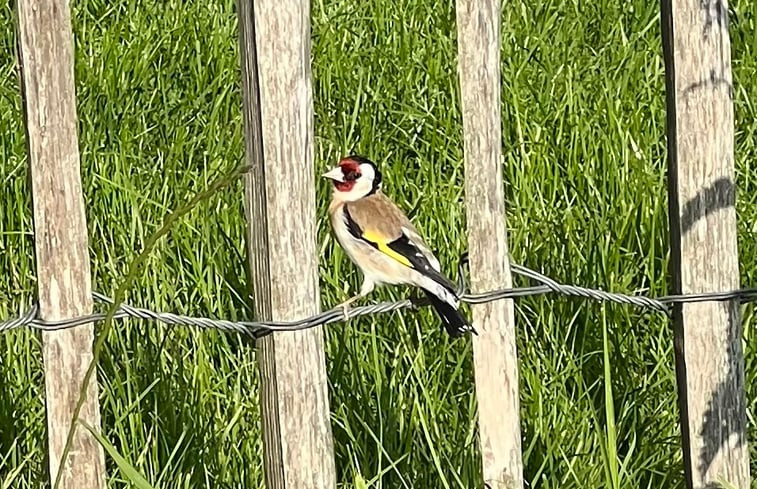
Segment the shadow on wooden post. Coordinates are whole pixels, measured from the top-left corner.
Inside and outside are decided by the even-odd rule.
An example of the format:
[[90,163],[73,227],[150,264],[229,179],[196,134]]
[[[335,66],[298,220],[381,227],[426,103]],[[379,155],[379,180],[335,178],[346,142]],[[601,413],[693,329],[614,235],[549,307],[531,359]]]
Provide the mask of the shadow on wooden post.
[[[465,185],[471,281],[472,292],[512,286],[507,241],[501,143],[500,71],[500,0],[456,0],[459,63],[464,133],[465,168]],[[523,487],[519,402],[519,384],[513,304],[512,299],[472,306],[474,324],[480,335],[473,340],[479,431],[484,481],[492,489],[510,489]]]
[[[310,59],[309,3],[296,0],[238,0],[241,50],[247,162],[252,168],[245,181],[246,191],[245,206],[248,222],[248,243],[256,319],[289,320],[311,315],[319,311],[315,217],[315,182],[313,154],[313,116]],[[258,359],[261,375],[261,412],[264,443],[264,466],[268,489],[330,489],[336,487],[333,445],[330,419],[322,326],[303,331],[271,334],[258,341]]]
[[[669,185],[669,206],[672,258],[673,293],[698,293],[739,289],[739,283],[734,180],[732,83],[727,3],[723,0],[662,0],[662,28],[666,72]],[[720,478],[738,489],[749,489],[749,462],[746,435],[746,416],[741,322],[738,301],[676,305],[674,312],[676,365],[686,482],[689,489],[716,488]]]
[[[22,74],[21,78],[26,120],[28,154],[31,176],[40,317],[45,320],[57,320],[92,313],[91,279],[85,211],[81,185],[74,78],[73,39],[68,1],[59,0],[49,1],[18,0],[18,40]],[[61,468],[61,458],[86,372],[92,360],[93,325],[66,330],[42,333],[48,436],[50,479],[54,482],[61,471],[59,487],[66,489],[105,488],[104,454],[102,447],[88,431],[77,426],[69,456]],[[87,397],[78,417],[96,430],[101,427],[96,376],[87,387]]]

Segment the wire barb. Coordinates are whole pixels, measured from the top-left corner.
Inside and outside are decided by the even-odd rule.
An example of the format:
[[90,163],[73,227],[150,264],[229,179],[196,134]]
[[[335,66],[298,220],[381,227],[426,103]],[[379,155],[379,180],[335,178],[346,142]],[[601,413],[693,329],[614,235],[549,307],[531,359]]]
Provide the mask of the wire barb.
[[[592,301],[618,303],[670,314],[670,305],[700,302],[738,300],[743,303],[757,301],[757,287],[732,291],[676,295],[670,295],[658,298],[610,292],[572,285],[562,284],[540,273],[523,266],[513,264],[511,268],[514,273],[532,280],[540,285],[502,289],[479,293],[468,293],[464,274],[468,259],[466,252],[461,258],[458,267],[458,294],[463,302],[470,304],[481,304],[499,300],[553,294],[570,297],[577,297]],[[187,326],[245,334],[257,339],[274,332],[295,331],[345,321],[342,309],[338,307],[303,319],[292,321],[234,321],[196,317],[164,312],[158,312],[121,303],[114,315],[115,319],[131,318],[156,321],[171,326]],[[36,303],[19,317],[0,322],[0,333],[25,326],[42,331],[57,331],[104,320],[107,314],[100,312],[64,320],[48,321],[39,318],[39,309]],[[398,301],[351,307],[349,317],[354,317],[386,313],[404,309],[415,309],[429,303],[423,299],[406,299]],[[112,305],[114,300],[96,291],[93,295],[95,302]]]

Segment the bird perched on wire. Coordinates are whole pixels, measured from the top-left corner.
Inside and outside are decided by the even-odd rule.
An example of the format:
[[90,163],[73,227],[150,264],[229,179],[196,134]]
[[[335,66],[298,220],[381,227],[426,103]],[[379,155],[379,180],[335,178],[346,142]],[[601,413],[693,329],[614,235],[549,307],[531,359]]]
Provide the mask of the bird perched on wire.
[[333,181],[333,192],[329,210],[330,221],[336,238],[353,263],[361,269],[364,277],[359,293],[340,305],[347,316],[347,309],[351,303],[366,296],[379,284],[401,284],[415,286],[423,290],[438,314],[447,332],[453,337],[476,331],[459,309],[459,300],[453,283],[440,272],[440,264],[402,210],[381,191],[382,176],[376,164],[367,158],[357,155],[351,155],[340,160],[339,165],[322,176]]

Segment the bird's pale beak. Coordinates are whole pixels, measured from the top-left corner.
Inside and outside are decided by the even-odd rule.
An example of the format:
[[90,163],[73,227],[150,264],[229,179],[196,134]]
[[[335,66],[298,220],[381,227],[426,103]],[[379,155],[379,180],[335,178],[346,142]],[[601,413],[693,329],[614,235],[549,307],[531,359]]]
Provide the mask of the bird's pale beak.
[[341,167],[338,166],[327,172],[323,174],[322,177],[326,178],[340,182],[344,182],[344,176]]

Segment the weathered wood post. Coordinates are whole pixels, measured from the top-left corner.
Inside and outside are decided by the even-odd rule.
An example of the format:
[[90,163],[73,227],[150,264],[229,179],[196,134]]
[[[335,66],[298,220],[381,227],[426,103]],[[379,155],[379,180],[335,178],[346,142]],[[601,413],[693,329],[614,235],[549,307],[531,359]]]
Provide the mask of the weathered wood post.
[[[696,293],[737,289],[739,285],[733,154],[734,124],[727,0],[662,0],[662,29],[666,70],[669,194],[673,288],[673,293]],[[716,488],[720,477],[738,489],[749,489],[749,464],[747,443],[741,320],[738,301],[683,304],[674,309],[676,366],[686,481],[689,488]]]
[[[458,47],[464,134],[465,170],[465,185],[471,282],[472,290],[476,292],[511,286],[506,227],[501,142],[500,69],[500,0],[456,0]],[[519,406],[519,385],[513,304],[512,299],[473,306],[473,321],[480,335],[473,338],[476,389],[478,404],[479,428],[484,480],[492,489],[521,488],[523,484]]]
[[[310,37],[309,2],[294,0],[239,0],[239,14],[247,162],[252,168],[245,181],[246,189],[245,207],[248,220],[248,240],[255,312],[258,318],[286,320],[311,315],[319,311],[317,265],[313,136],[313,112],[310,61]],[[264,465],[268,489],[316,489],[335,488],[336,482],[322,327],[294,333],[276,333],[258,341],[261,377],[261,410],[264,440]]]
[[[69,2],[64,0],[18,0],[18,40],[26,121],[28,154],[31,175],[40,315],[42,319],[55,320],[85,315],[92,311],[91,279],[85,211],[81,185],[74,78],[73,42]],[[105,488],[104,450],[88,431],[78,427],[68,459],[61,465],[61,457],[85,375],[92,359],[93,326],[89,324],[68,330],[42,333],[47,417],[50,477],[54,482],[61,470],[60,488]],[[87,387],[87,398],[78,417],[96,429],[101,427],[96,377]]]

